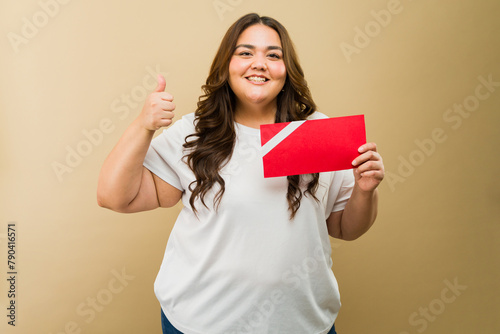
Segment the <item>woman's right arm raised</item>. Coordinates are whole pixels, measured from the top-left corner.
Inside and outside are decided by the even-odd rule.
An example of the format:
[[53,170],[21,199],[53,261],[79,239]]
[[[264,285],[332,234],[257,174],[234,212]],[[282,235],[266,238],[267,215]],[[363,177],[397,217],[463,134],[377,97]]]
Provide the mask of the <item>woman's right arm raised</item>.
[[174,205],[180,200],[182,192],[178,189],[167,183],[152,173],[142,165],[156,129],[170,125],[174,116],[175,105],[172,97],[169,93],[164,92],[166,83],[164,77],[158,74],[158,84],[154,92],[149,95],[140,114],[127,129],[106,159],[101,169],[98,182],[97,193],[97,201],[100,206],[119,212],[129,213],[150,210],[160,207],[170,207]]

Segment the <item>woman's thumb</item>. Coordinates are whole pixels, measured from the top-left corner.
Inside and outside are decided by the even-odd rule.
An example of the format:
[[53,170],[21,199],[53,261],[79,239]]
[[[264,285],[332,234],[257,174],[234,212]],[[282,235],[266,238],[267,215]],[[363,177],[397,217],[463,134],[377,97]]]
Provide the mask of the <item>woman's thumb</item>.
[[166,81],[164,77],[162,75],[158,74],[157,78],[157,82],[158,82],[156,89],[155,87],[155,92],[164,92],[165,90],[166,85]]

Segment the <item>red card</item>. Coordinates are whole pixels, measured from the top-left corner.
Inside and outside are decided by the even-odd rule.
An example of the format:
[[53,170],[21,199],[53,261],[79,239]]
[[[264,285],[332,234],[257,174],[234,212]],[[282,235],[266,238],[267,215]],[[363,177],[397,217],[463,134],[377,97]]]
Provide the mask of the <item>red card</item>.
[[364,115],[342,117],[271,124],[260,125],[261,140],[264,169],[264,178],[342,170],[353,168],[352,162],[359,154],[357,150],[362,145],[366,143],[366,137]]

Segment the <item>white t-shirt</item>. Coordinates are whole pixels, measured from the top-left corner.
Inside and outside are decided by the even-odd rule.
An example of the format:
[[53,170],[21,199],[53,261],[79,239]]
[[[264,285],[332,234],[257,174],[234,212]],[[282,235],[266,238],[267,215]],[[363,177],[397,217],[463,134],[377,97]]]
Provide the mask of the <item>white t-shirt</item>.
[[[221,174],[225,181],[225,191],[217,212],[213,208],[213,190],[204,198],[209,210],[198,200],[195,204],[199,214],[197,218],[189,204],[190,195],[189,186],[195,176],[182,158],[184,154],[182,146],[186,136],[194,132],[194,114],[187,114],[153,140],[144,163],[147,168],[166,182],[183,191],[182,200],[184,205],[170,234],[162,264],[154,285],[156,295],[167,318],[177,329],[186,334],[321,334],[329,332],[336,318],[341,304],[337,283],[332,271],[331,249],[326,222],[331,212],[343,210],[351,194],[354,181],[352,170],[320,173],[320,184],[316,193],[319,202],[308,196],[304,196],[294,220],[289,220],[286,177],[264,178],[262,159],[260,155],[260,130],[236,124],[237,139],[231,161],[222,169]],[[316,112],[309,119],[327,118],[323,114]]]

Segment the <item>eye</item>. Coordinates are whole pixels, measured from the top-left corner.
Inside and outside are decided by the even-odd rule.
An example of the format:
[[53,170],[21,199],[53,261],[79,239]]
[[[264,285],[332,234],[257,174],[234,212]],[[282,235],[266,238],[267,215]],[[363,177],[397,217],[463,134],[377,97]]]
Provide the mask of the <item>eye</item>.
[[281,59],[281,55],[277,53],[272,53],[268,55],[270,57],[277,60]]
[[247,57],[253,55],[248,51],[242,51],[237,54],[240,56],[242,56]]

